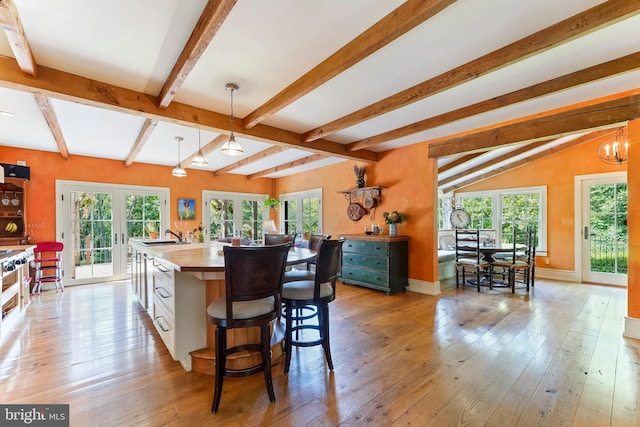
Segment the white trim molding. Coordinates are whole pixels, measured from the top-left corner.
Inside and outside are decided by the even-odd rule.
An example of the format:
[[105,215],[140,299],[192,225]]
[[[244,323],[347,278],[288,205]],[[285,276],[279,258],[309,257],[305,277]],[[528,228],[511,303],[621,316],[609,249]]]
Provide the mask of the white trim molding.
[[440,281],[434,282],[430,282],[408,278],[409,286],[407,289],[409,291],[428,295],[435,296],[441,294]]

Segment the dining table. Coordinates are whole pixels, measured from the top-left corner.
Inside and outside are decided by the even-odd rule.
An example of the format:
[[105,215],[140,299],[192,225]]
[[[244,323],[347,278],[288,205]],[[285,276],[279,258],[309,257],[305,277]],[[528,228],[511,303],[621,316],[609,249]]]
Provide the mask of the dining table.
[[[173,269],[176,305],[183,304],[195,314],[181,322],[177,318],[174,326],[176,330],[175,335],[177,340],[196,334],[202,338],[194,338],[191,343],[200,343],[200,348],[176,349],[177,358],[186,369],[205,374],[213,375],[215,367],[215,326],[207,321],[206,307],[215,300],[225,297],[225,271],[223,247],[230,244],[217,242],[189,244],[174,244],[145,246],[144,242],[134,242],[130,245],[155,259],[169,269]],[[259,343],[260,337],[259,327],[231,329],[227,333],[228,342],[233,342],[237,345]],[[227,357],[227,365],[233,369],[243,369],[256,365],[261,357],[259,353],[240,353]],[[313,261],[317,256],[317,252],[308,248],[292,247],[289,251],[286,262],[288,266]],[[282,354],[282,345],[278,343],[272,346],[272,358],[275,362]]]

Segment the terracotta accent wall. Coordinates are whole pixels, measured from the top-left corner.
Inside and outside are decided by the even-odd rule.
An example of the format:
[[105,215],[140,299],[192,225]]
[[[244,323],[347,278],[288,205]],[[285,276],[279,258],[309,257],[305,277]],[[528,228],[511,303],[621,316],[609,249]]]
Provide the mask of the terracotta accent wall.
[[178,216],[177,203],[178,198],[191,198],[196,200],[196,220],[187,222],[190,229],[195,227],[202,221],[202,190],[213,190],[267,194],[271,194],[273,180],[265,178],[249,180],[244,175],[225,174],[215,178],[210,171],[187,169],[187,178],[176,178],[171,175],[172,167],[161,166],[139,163],[126,167],[123,161],[119,161],[80,156],[71,156],[69,160],[65,160],[57,153],[0,147],[0,163],[16,164],[17,160],[24,160],[30,168],[31,178],[27,185],[27,198],[26,203],[27,227],[32,233],[32,242],[56,240],[55,232],[56,222],[55,183],[56,179],[114,184],[166,187],[170,189],[170,223],[172,227]]
[[[497,176],[459,190],[461,192],[525,187],[532,186],[547,186],[547,255],[541,254],[537,257],[537,263],[539,267],[571,271],[575,271],[574,176],[611,172],[618,172],[626,170],[625,166],[611,166],[603,163],[596,157],[596,150],[601,140],[587,142],[576,147],[564,150]],[[548,258],[550,264],[545,264]]]
[[318,188],[323,188],[323,232],[335,237],[343,233],[355,234],[363,233],[365,226],[371,227],[372,222],[384,227],[384,234],[388,234],[388,228],[382,217],[382,212],[396,210],[403,212],[407,215],[406,221],[398,225],[398,235],[409,235],[409,278],[433,282],[437,281],[436,231],[437,197],[435,179],[436,170],[435,161],[427,159],[427,144],[418,144],[382,153],[380,160],[377,164],[367,164],[366,186],[379,186],[384,187],[382,191],[382,204],[376,208],[373,222],[368,214],[355,223],[347,217],[348,200],[337,191],[355,189],[354,164],[365,164],[352,161],[346,161],[320,169],[288,177],[280,178],[276,181],[276,195]]

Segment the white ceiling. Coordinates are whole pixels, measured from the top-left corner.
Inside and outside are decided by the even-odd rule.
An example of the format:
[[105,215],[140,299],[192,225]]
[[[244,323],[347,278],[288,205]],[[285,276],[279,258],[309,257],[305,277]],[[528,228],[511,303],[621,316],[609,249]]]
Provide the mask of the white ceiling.
[[[238,0],[172,101],[228,115],[231,101],[224,85],[232,81],[241,87],[234,97],[235,128],[237,136],[244,118],[405,2],[398,0],[336,0],[314,1],[286,0]],[[458,0],[444,10],[265,119],[261,124],[302,134],[455,68],[604,2],[600,0],[539,0],[533,1],[493,0]],[[38,67],[47,67],[150,95],[158,96],[205,6],[207,0],[57,0],[13,0]],[[640,44],[640,14],[622,20],[413,103],[326,136],[324,140],[347,144],[636,52]],[[146,118],[140,116],[53,98],[52,103],[70,155],[90,156],[124,161],[130,153]],[[640,87],[640,69],[456,121],[367,148],[375,153],[467,131]],[[0,116],[0,145],[58,152],[58,145],[32,94],[11,89],[0,80],[0,111],[12,111],[13,117]],[[169,166],[177,164],[176,136],[184,137],[180,153],[183,160],[198,148],[198,129],[161,120],[134,161]],[[295,147],[234,169],[231,173],[249,175],[311,155],[309,151]],[[272,143],[236,136],[245,151],[243,158],[224,156],[218,148],[207,156],[212,172],[270,147]],[[266,175],[275,178],[343,161],[345,157],[332,157]],[[0,55],[15,57],[6,37],[0,34]],[[203,146],[220,134],[203,125],[201,140]],[[484,154],[480,162],[516,147],[512,146]],[[456,157],[439,159],[442,166]],[[454,168],[441,177],[459,173]]]

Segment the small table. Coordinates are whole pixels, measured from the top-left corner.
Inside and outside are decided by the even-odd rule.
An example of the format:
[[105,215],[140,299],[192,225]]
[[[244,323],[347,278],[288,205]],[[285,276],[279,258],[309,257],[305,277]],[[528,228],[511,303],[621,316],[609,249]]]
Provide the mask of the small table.
[[507,245],[502,245],[500,246],[490,246],[480,247],[479,252],[483,254],[483,259],[491,264],[497,261],[493,256],[497,253],[513,253],[513,246]]

